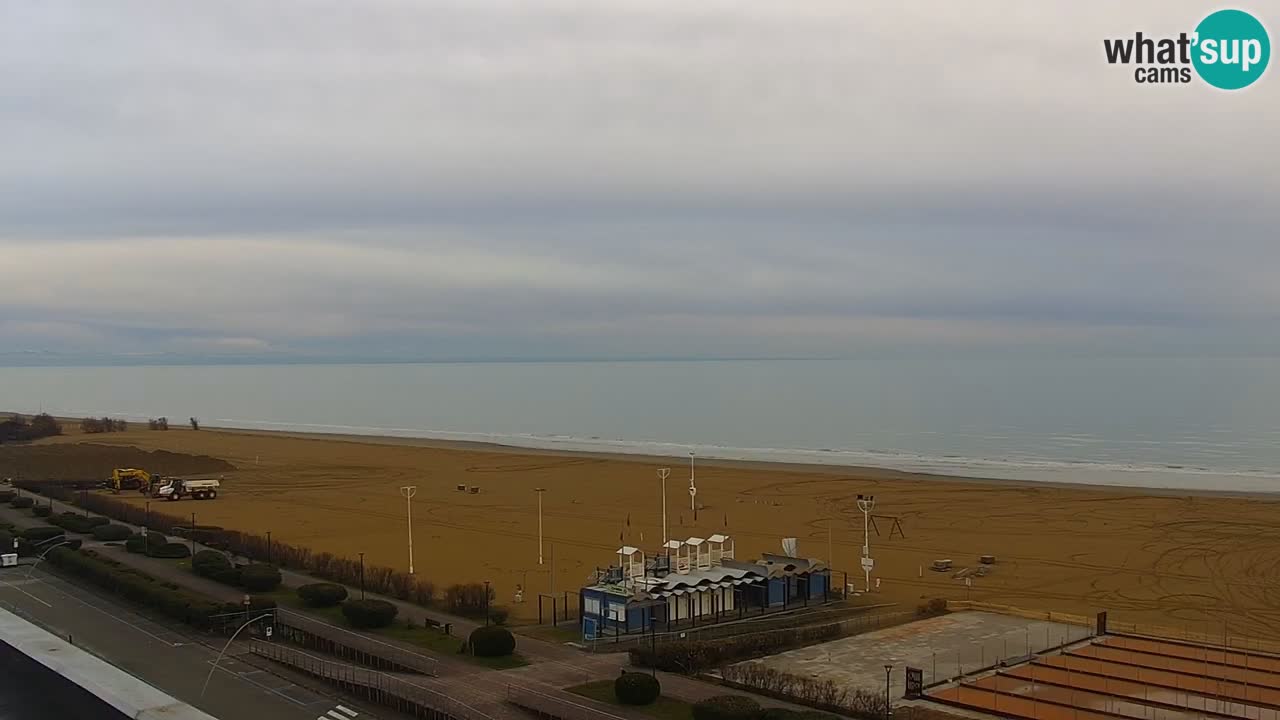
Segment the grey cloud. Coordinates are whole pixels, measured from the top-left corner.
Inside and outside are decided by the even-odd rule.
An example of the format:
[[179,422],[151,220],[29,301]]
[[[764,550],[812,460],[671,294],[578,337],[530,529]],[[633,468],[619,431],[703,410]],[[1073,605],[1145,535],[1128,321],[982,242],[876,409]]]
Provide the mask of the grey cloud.
[[1274,73],[1248,92],[1222,95],[1201,87],[1140,87],[1101,59],[1102,37],[1188,29],[1205,11],[1194,3],[956,4],[577,2],[123,2],[107,6],[55,0],[5,6],[0,37],[0,282],[7,288],[0,344],[11,347],[118,350],[137,340],[172,352],[337,352],[350,347],[424,354],[592,352],[795,354],[846,352],[872,343],[1085,344],[1259,348],[1259,336],[1277,336],[1277,167],[1262,147],[1278,115]]

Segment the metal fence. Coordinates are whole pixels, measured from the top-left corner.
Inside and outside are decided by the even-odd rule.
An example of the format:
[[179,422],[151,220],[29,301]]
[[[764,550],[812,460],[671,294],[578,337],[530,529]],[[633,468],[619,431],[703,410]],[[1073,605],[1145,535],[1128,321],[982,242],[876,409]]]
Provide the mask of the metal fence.
[[530,711],[542,717],[558,720],[625,720],[619,716],[582,704],[527,688],[508,684],[506,698],[508,702]]
[[317,656],[282,644],[254,639],[249,646],[253,653],[323,680],[349,693],[409,715],[432,720],[494,720],[491,716],[447,695],[428,688],[416,681],[418,676],[394,675]]
[[[998,667],[1024,662],[1036,655],[1054,651],[1095,638],[1094,629],[1088,625],[1078,625],[1055,622],[1040,622],[1030,621],[1020,628],[991,636],[974,639],[961,649],[935,650],[921,668],[925,687],[951,682],[972,674],[985,672]],[[896,690],[904,689],[903,682],[904,677],[899,670],[891,679],[891,687]]]
[[277,639],[286,641],[376,669],[393,672],[409,672],[432,676],[437,675],[438,661],[431,657],[281,608],[277,608],[275,615],[275,632]]

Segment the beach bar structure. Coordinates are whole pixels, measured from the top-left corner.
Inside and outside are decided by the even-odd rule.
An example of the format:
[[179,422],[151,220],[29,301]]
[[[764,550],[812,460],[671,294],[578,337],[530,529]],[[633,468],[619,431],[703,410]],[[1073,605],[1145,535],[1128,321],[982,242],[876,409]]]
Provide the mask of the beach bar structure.
[[826,602],[831,585],[829,568],[820,560],[764,553],[758,561],[737,561],[734,542],[730,536],[717,533],[710,536],[669,540],[654,557],[647,557],[642,550],[627,545],[617,549],[618,563],[597,571],[595,582],[579,590],[583,639],[588,641],[626,636],[635,633],[658,633],[766,613]]

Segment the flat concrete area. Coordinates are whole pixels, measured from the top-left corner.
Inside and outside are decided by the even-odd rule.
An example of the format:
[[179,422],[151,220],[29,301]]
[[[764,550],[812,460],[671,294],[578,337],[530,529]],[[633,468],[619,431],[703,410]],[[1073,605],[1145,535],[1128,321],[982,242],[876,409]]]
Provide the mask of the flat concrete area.
[[[237,658],[239,648],[233,647],[218,665],[203,696],[200,691],[219,651],[182,633],[141,616],[130,609],[38,569],[27,579],[27,566],[0,570],[0,606],[39,626],[161,690],[220,719],[259,718],[314,720],[339,704],[333,697],[319,694],[260,668],[261,661]],[[360,720],[371,715],[361,707]],[[344,706],[354,708],[352,703],[343,701]]]
[[1036,621],[992,613],[967,611],[943,615],[783,653],[752,661],[791,674],[835,681],[839,684],[881,693],[886,689],[885,664],[893,665],[890,686],[891,698],[898,699],[903,695],[905,666],[921,668],[926,684],[994,665],[1002,658],[1020,657],[1088,637],[1089,628],[1059,623]]

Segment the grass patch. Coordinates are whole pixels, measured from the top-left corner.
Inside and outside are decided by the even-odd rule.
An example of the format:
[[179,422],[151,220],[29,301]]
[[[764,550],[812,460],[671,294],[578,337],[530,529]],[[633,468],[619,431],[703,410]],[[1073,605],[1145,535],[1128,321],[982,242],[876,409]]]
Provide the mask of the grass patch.
[[614,706],[625,707],[660,720],[692,720],[692,705],[684,701],[660,695],[653,704],[645,706],[624,705],[617,700],[613,690],[614,679],[591,682],[565,689],[571,693]]
[[529,665],[518,653],[512,656],[494,658],[476,657],[458,652],[465,638],[454,635],[446,635],[441,631],[416,624],[411,630],[403,618],[398,618],[388,627],[371,630],[353,630],[344,616],[340,605],[326,608],[314,608],[306,606],[293,589],[282,586],[273,592],[261,594],[261,597],[274,599],[280,606],[295,610],[333,625],[343,628],[396,640],[439,654],[457,658],[475,665],[491,669],[510,669]]

